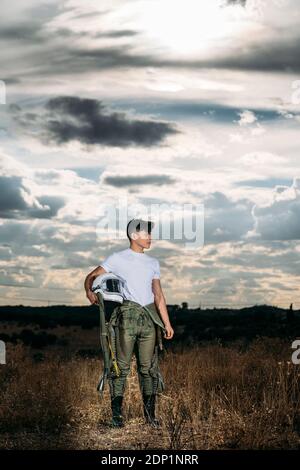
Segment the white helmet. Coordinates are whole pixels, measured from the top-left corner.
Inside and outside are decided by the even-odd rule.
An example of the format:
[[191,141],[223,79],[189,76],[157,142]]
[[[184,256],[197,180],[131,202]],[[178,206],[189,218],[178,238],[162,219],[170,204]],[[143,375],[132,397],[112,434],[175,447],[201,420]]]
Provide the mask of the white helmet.
[[112,273],[104,273],[94,279],[91,290],[95,293],[101,293],[104,300],[118,302],[123,304],[124,296],[124,288],[126,281],[122,278]]

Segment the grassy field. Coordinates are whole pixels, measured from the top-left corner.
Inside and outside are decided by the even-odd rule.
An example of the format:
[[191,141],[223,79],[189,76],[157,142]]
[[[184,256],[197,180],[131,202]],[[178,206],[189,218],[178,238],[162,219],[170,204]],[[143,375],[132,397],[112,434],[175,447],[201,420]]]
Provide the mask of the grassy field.
[[70,357],[49,348],[40,356],[21,344],[7,344],[7,364],[0,367],[1,404],[0,409],[0,448],[11,449],[230,449],[300,449],[300,368],[290,363],[291,350],[288,342],[282,339],[258,338],[246,347],[237,341],[225,347],[215,342],[188,347],[180,343],[166,349],[160,359],[160,365],[167,388],[158,400],[158,414],[162,421],[162,427],[156,431],[144,424],[135,360],[127,383],[124,410],[126,424],[124,429],[113,429],[109,426],[111,414],[108,387],[101,402],[96,387],[101,370],[101,362],[98,358]]

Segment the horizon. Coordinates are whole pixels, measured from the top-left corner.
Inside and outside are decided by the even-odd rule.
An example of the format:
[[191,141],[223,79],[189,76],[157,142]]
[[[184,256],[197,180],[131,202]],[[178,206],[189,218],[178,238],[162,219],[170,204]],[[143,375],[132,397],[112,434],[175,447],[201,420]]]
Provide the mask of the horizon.
[[[281,307],[277,305],[261,304],[256,304],[240,305],[242,304],[230,305],[212,304],[210,305],[206,304],[195,306],[191,305],[187,302],[187,307],[183,307],[184,301],[179,304],[166,303],[167,307],[177,307],[182,310],[239,310],[257,308],[272,308],[282,310],[291,310],[290,305],[286,307]],[[7,307],[23,307],[27,308],[54,307],[74,307],[79,308],[92,307],[95,305],[89,304],[77,304],[67,303],[69,304],[51,303],[57,301],[49,301],[47,304],[35,305],[14,304],[0,305],[0,309]],[[300,308],[294,308],[293,302],[293,312],[299,312]],[[97,307],[97,305],[94,306]]]

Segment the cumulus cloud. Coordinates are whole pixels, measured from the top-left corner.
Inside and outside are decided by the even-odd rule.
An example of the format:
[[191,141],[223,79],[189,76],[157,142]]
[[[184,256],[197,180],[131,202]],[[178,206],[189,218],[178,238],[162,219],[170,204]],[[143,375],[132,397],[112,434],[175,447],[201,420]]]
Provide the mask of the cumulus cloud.
[[217,191],[207,195],[204,199],[205,223],[204,227],[205,233],[205,240],[215,243],[219,243],[225,241],[241,240],[247,232],[253,227],[253,220],[251,212],[253,205],[252,201],[245,199],[233,200],[220,191]]
[[12,177],[0,176],[0,196],[0,217],[5,218],[50,218],[55,216],[60,208],[64,206],[64,198],[56,196],[44,196],[36,197],[31,191],[24,180],[20,177],[10,176]]
[[240,118],[238,122],[240,126],[245,126],[250,125],[256,122],[257,121],[257,117],[255,116],[254,112],[247,110],[245,110],[240,113],[239,114]]
[[64,197],[56,195],[36,194],[36,186],[31,171],[26,166],[19,163],[13,158],[5,155],[0,155],[0,217],[5,218],[23,219],[30,218],[51,218],[57,215],[59,209],[63,207],[65,203]]
[[274,188],[272,203],[264,205],[254,205],[252,212],[255,224],[254,229],[248,232],[247,237],[250,238],[257,238],[265,240],[300,240],[300,179],[295,178],[291,187],[279,185]]

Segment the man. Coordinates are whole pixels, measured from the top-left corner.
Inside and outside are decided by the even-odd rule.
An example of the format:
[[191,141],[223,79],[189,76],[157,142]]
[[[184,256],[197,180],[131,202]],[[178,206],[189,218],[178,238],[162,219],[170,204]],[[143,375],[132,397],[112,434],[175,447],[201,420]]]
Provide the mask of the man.
[[116,346],[116,353],[120,376],[110,375],[110,384],[112,415],[112,426],[123,426],[122,405],[127,375],[130,371],[130,366],[133,352],[136,347],[139,381],[143,399],[144,413],[147,422],[155,427],[159,426],[159,422],[155,416],[155,400],[157,393],[163,389],[164,385],[159,369],[155,352],[157,344],[158,333],[164,332],[164,337],[169,340],[173,337],[174,331],[170,322],[165,299],[160,282],[160,265],[158,260],[143,252],[151,246],[151,231],[155,223],[133,218],[127,225],[127,236],[130,242],[129,248],[116,252],[109,256],[94,270],[85,279],[86,294],[91,303],[98,303],[98,298],[91,290],[91,284],[96,277],[107,272],[111,272],[125,280],[124,294],[125,298],[124,302],[114,310]]

